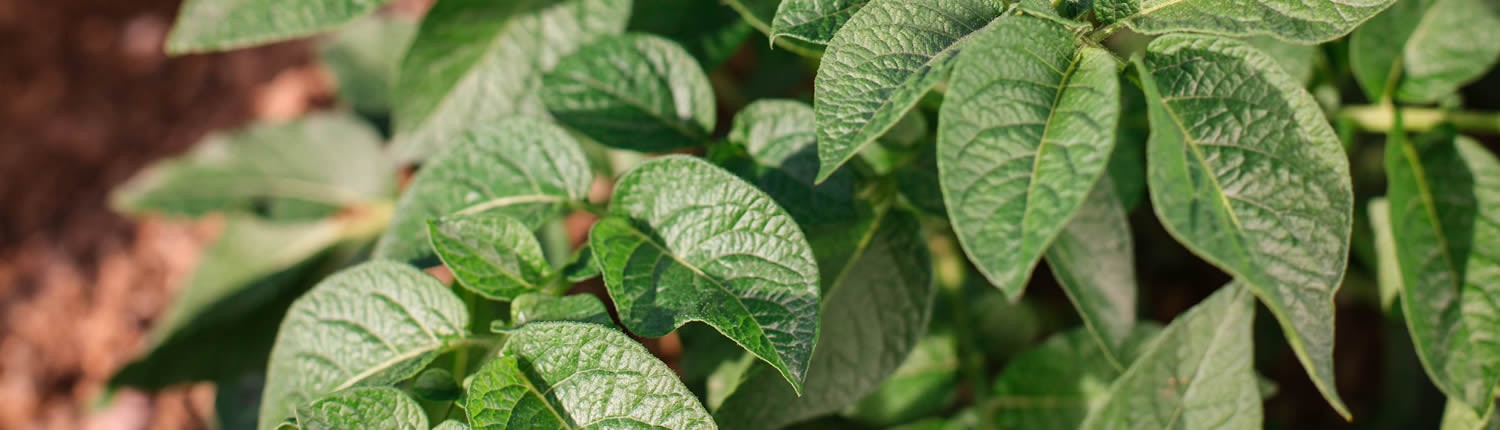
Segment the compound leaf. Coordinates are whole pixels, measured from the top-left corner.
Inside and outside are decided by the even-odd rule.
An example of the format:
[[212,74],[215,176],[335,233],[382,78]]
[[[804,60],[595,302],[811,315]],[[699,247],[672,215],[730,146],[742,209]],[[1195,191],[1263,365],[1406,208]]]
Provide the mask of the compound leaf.
[[553,276],[554,271],[547,261],[532,229],[511,217],[491,212],[468,215],[453,215],[429,222],[429,236],[434,250],[462,286],[487,298],[498,300],[510,300],[521,294],[538,290]]
[[969,37],[1003,12],[1005,5],[999,0],[874,0],[854,14],[830,41],[814,82],[814,106],[818,132],[818,150],[820,162],[819,182],[824,180],[868,143],[873,141],[893,126],[932,88],[945,76],[956,55]]
[[533,230],[553,217],[570,203],[585,199],[592,180],[592,172],[582,151],[573,137],[559,127],[538,119],[516,118],[471,130],[453,146],[423,166],[399,201],[391,226],[375,247],[374,256],[404,261],[424,260],[432,255],[427,232],[427,221],[452,214],[501,214],[514,218]]
[[714,423],[693,394],[682,385],[675,373],[638,343],[618,331],[595,324],[560,322],[538,322],[512,331],[499,357],[485,365],[469,382],[466,408],[470,425],[479,430],[516,428],[537,429],[610,428],[713,429]]
[[768,196],[728,172],[695,158],[684,156],[668,156],[645,162],[618,179],[609,217],[597,222],[589,237],[607,288],[624,325],[639,336],[659,337],[690,321],[704,321],[778,370],[799,393],[818,332],[819,272],[808,242],[792,218]]
[[1086,429],[1258,429],[1262,427],[1261,396],[1253,365],[1253,334],[1254,302],[1246,288],[1232,284],[1221,289],[1170,323],[1123,374],[1111,386],[1107,400],[1093,410],[1080,428]]
[[262,211],[269,218],[304,220],[322,218],[344,207],[385,198],[392,191],[394,166],[382,156],[379,136],[374,129],[352,116],[335,114],[318,114],[287,123],[254,125],[228,134],[209,137],[187,155],[161,163],[132,179],[112,196],[116,207],[132,213],[153,212],[174,216],[196,217],[219,211],[240,212]]
[[614,323],[603,303],[596,297],[590,294],[575,294],[562,297],[538,293],[529,293],[517,297],[510,307],[511,326],[518,327],[534,322],[551,321],[570,321],[594,323],[613,327]]
[[1298,0],[1100,0],[1093,6],[1097,18],[1105,24],[1123,24],[1138,32],[1152,35],[1176,32],[1193,32],[1232,36],[1249,36],[1262,35],[1304,44],[1314,44],[1332,40],[1349,33],[1362,23],[1388,7],[1397,0],[1302,1]]
[[1457,91],[1459,87],[1480,77],[1500,59],[1500,4],[1490,0],[1399,0],[1391,7],[1355,31],[1350,42],[1350,64],[1356,78],[1372,101],[1389,97],[1403,102],[1430,103]]
[[1349,416],[1333,385],[1333,297],[1343,277],[1352,226],[1352,193],[1348,161],[1340,142],[1311,96],[1269,57],[1243,42],[1210,36],[1167,35],[1152,42],[1139,66],[1142,85],[1148,98],[1151,133],[1148,143],[1148,187],[1155,212],[1169,233],[1205,260],[1233,275],[1264,302],[1283,327],[1290,345],[1318,388],[1341,415]]
[[1136,282],[1132,239],[1126,213],[1108,177],[1101,179],[1073,219],[1058,236],[1046,253],[1046,259],[1055,278],[1078,311],[1089,332],[1098,341],[1107,358],[1120,367],[1129,362],[1119,356],[1122,343],[1134,328],[1138,286]]
[[672,41],[653,35],[633,34],[625,36],[606,38],[585,46],[565,58],[543,78],[542,99],[547,108],[558,121],[606,146],[643,152],[664,152],[705,143],[715,124],[715,100],[706,75],[689,53]]
[[1486,417],[1493,406],[1493,391],[1500,382],[1500,342],[1495,338],[1500,322],[1500,310],[1495,307],[1500,295],[1500,252],[1491,244],[1500,243],[1500,163],[1479,144],[1466,138],[1456,138],[1451,130],[1439,130],[1410,142],[1398,130],[1387,144],[1386,161],[1390,225],[1402,290],[1399,294],[1415,348],[1434,384],[1452,400],[1468,406],[1478,414]]
[[631,4],[630,0],[440,0],[426,15],[400,67],[393,91],[396,141],[392,151],[400,162],[426,159],[473,127],[516,115],[541,116],[546,114],[540,95],[541,79],[561,58],[602,35],[619,34],[626,26]]
[[772,32],[771,37],[789,37],[817,44],[827,44],[841,27],[862,7],[870,0],[783,0],[777,9],[771,24]]
[[1103,175],[1115,139],[1114,133],[1119,117],[1119,91],[1114,60],[1109,53],[1097,48],[1082,48],[1071,31],[1040,18],[1002,17],[975,38],[969,48],[959,55],[939,119],[938,158],[942,190],[953,228],[965,252],[985,276],[1011,300],[1019,299],[1036,263],[1086,199],[1095,182]]
[[906,211],[887,210],[864,228],[857,246],[823,295],[821,333],[807,373],[805,388],[800,397],[782,381],[779,375],[763,367],[750,370],[738,387],[715,412],[715,419],[726,428],[751,429],[771,429],[842,410],[876,389],[882,381],[899,367],[925,332],[935,291],[926,243],[916,216]]
[[329,430],[363,428],[377,428],[397,430],[428,430],[427,416],[416,402],[400,390],[389,387],[352,387],[325,396],[297,408],[298,426],[306,430]]
[[355,266],[328,277],[294,303],[281,324],[271,355],[260,413],[259,428],[269,430],[291,415],[294,407],[328,393],[359,385],[387,385],[413,376],[447,347],[463,340],[469,317],[465,304],[436,279],[411,266],[387,261],[376,261]]
[[167,53],[180,54],[227,50],[306,36],[329,30],[374,11],[389,0],[188,0],[182,7],[166,43]]

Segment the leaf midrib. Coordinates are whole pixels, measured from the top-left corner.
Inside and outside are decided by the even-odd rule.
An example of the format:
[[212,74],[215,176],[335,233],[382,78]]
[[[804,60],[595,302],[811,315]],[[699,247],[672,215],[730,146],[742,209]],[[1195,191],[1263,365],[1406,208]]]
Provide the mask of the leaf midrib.
[[[1062,78],[1056,87],[1057,91],[1051,104],[1040,135],[1036,152],[1033,156],[1033,161],[1026,191],[1026,208],[1022,215],[1019,226],[1024,246],[1028,231],[1029,220],[1036,205],[1032,203],[1036,195],[1033,188],[1039,179],[1038,174],[1044,152],[1047,147],[1052,146],[1047,143],[1052,124],[1058,113],[1058,108],[1070,83],[1077,74],[1077,69],[1083,58],[1085,52],[1081,49],[1076,49],[1070,64],[1064,71]],[[1077,206],[1071,213],[1059,220],[1059,224],[1065,227],[1071,216],[1077,212]],[[1036,258],[1040,259],[1043,255],[1038,254]]]

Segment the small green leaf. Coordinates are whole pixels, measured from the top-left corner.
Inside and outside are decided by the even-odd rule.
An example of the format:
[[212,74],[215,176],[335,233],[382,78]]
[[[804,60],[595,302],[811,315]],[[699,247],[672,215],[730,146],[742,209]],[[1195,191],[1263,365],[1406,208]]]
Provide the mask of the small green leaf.
[[1449,399],[1446,403],[1440,427],[1441,430],[1500,430],[1500,421],[1492,416],[1488,418],[1479,415],[1462,401],[1455,399]]
[[677,42],[707,70],[711,70],[732,56],[753,30],[751,25],[740,17],[736,10],[720,1],[684,0],[633,0],[633,10],[626,31],[656,34]]
[[970,35],[1001,14],[1006,6],[1000,0],[874,0],[854,14],[830,41],[815,80],[814,89],[820,165],[818,180],[823,181],[868,143],[873,141],[898,122],[902,116],[945,76],[956,55]]
[[210,137],[193,149],[188,155],[160,163],[126,183],[113,196],[116,207],[131,213],[156,212],[174,216],[195,217],[219,211],[244,212],[262,211],[270,218],[303,220],[322,218],[346,206],[383,199],[392,191],[394,167],[381,154],[380,139],[375,130],[351,115],[319,114],[287,123],[254,125],[228,134]]
[[597,222],[589,237],[611,297],[625,326],[640,336],[660,337],[690,321],[706,322],[778,370],[799,393],[818,332],[819,271],[807,241],[791,217],[763,193],[724,170],[689,156],[668,156],[648,161],[622,176],[617,183],[609,217]]
[[463,394],[463,390],[449,370],[441,368],[430,368],[421,372],[411,383],[411,390],[418,398],[429,401],[447,402],[456,400]]
[[1124,373],[1111,386],[1107,401],[1093,409],[1080,429],[1260,429],[1262,425],[1261,398],[1253,366],[1253,332],[1254,305],[1248,289],[1232,284],[1219,290],[1169,324]]
[[401,59],[416,30],[417,20],[402,14],[376,14],[369,17],[358,20],[337,32],[320,44],[320,58],[334,77],[337,84],[338,98],[363,115],[380,116],[388,115],[391,109],[391,86]]
[[862,7],[870,0],[782,0],[771,23],[772,30],[771,37],[789,37],[817,44],[827,44],[841,27]]
[[562,60],[543,79],[542,98],[547,108],[558,121],[606,146],[643,152],[663,152],[700,145],[706,142],[715,125],[715,101],[706,75],[689,53],[670,40],[650,35],[634,34],[618,37],[606,38],[585,46]]
[[[842,169],[815,186],[819,166],[816,153],[816,135],[813,108],[798,100],[757,100],[743,109],[735,117],[727,141],[743,146],[750,157],[760,167],[753,174],[756,186],[770,195],[801,225],[805,226],[843,223],[857,216],[860,208],[854,197],[855,177],[851,169]],[[815,234],[820,232],[816,229],[806,229]]]
[[352,387],[325,396],[297,408],[298,426],[304,430],[333,430],[363,428],[376,428],[396,430],[428,430],[427,416],[415,401],[399,390],[388,387]]
[[423,260],[433,255],[428,241],[427,220],[453,214],[501,214],[514,218],[529,228],[536,228],[559,213],[567,204],[585,199],[592,181],[592,173],[585,157],[574,138],[557,126],[536,119],[516,118],[472,130],[453,146],[423,166],[401,198],[390,228],[377,244],[374,253],[376,257],[408,261]]
[[166,51],[173,55],[234,49],[307,36],[329,30],[374,11],[389,0],[188,0],[182,7],[166,43]]
[[328,277],[294,303],[282,322],[271,355],[259,421],[261,430],[270,430],[284,418],[292,415],[292,408],[325,394],[360,385],[384,385],[410,378],[451,344],[462,341],[469,319],[466,306],[436,279],[410,266],[386,261],[376,261],[355,266]]
[[567,263],[560,270],[567,281],[577,283],[600,276],[600,271],[595,261],[594,254],[586,242],[581,248],[576,251],[569,259]]
[[1500,7],[1491,0],[1399,0],[1391,7],[1354,32],[1349,47],[1351,69],[1370,99],[1379,100],[1390,97],[1403,102],[1430,103],[1457,91],[1459,87],[1481,77],[1500,59]]
[[429,236],[433,248],[460,284],[471,291],[493,300],[510,300],[522,294],[539,290],[553,275],[553,270],[546,260],[541,247],[531,229],[513,218],[499,213],[490,212],[467,215],[453,215],[429,222]]
[[1089,332],[1098,341],[1106,356],[1116,365],[1123,367],[1129,360],[1120,358],[1120,348],[1134,326],[1138,290],[1134,267],[1133,245],[1126,213],[1114,192],[1114,187],[1106,176],[1097,184],[1075,216],[1047,250],[1046,259],[1054,276],[1078,311]]
[[1011,300],[1019,300],[1037,262],[1083,203],[1096,182],[1103,174],[1115,140],[1113,135],[1119,118],[1119,92],[1115,61],[1103,49],[1082,47],[1070,31],[1053,23],[1032,17],[1008,17],[997,20],[988,30],[974,37],[972,46],[959,55],[939,119],[938,160],[942,190],[953,228],[965,252],[983,274]]
[[[247,371],[262,370],[274,339],[276,327],[290,302],[315,282],[327,261],[320,256],[340,239],[340,225],[334,220],[294,223],[280,223],[244,216],[231,216],[226,219],[223,230],[200,258],[200,263],[167,312],[155,324],[150,334],[151,348],[145,356],[121,370],[111,383],[146,388],[160,388],[182,382],[229,379]],[[206,353],[224,358],[205,362],[201,359]]]
[[1353,202],[1348,161],[1341,144],[1312,97],[1271,58],[1243,42],[1208,36],[1169,35],[1157,39],[1148,46],[1144,61],[1137,64],[1150,111],[1151,135],[1148,144],[1148,184],[1153,208],[1168,232],[1200,257],[1226,271],[1256,294],[1281,324],[1289,343],[1316,385],[1338,413],[1349,416],[1334,387],[1332,352],[1334,333],[1333,298],[1343,277],[1349,249]]
[[1500,379],[1500,342],[1495,338],[1500,322],[1500,309],[1496,309],[1496,298],[1500,298],[1500,255],[1492,244],[1500,243],[1500,162],[1483,147],[1469,139],[1456,137],[1451,129],[1440,129],[1409,142],[1398,129],[1387,144],[1386,157],[1390,226],[1399,270],[1403,311],[1419,357],[1435,385],[1452,400],[1467,405],[1479,415],[1488,415],[1493,407],[1493,394]]
[[466,130],[515,115],[542,116],[546,114],[540,95],[542,76],[563,57],[600,36],[621,33],[629,17],[631,0],[439,0],[426,15],[400,67],[394,90],[394,127],[398,137],[392,150],[399,161],[424,160],[460,137]]
[[1303,1],[1298,0],[1099,0],[1093,5],[1097,19],[1106,24],[1123,24],[1138,32],[1151,35],[1178,32],[1192,32],[1231,36],[1270,36],[1278,39],[1306,44],[1322,43],[1341,37],[1392,4],[1396,0]]
[[807,373],[805,388],[800,397],[782,381],[779,375],[766,369],[750,370],[746,378],[715,412],[715,419],[725,428],[752,429],[772,429],[842,410],[877,388],[884,379],[898,368],[925,332],[935,291],[926,243],[918,219],[910,212],[887,210],[863,230],[857,246],[823,295],[821,333]]
[[993,385],[994,394],[990,397],[997,425],[1002,428],[1045,430],[1077,430],[1091,412],[1099,409],[1107,401],[1112,383],[1125,371],[1123,365],[1131,364],[1160,331],[1160,326],[1148,325],[1137,326],[1113,353],[1102,348],[1093,332],[1083,329],[1077,329],[1054,335],[1039,346],[1012,359]]
[[529,323],[547,321],[571,321],[593,323],[613,327],[614,323],[603,303],[596,297],[590,294],[578,294],[559,297],[540,293],[532,293],[519,296],[511,305],[511,326],[519,327]]
[[848,415],[863,422],[881,426],[889,426],[914,420],[920,417],[935,414],[945,410],[955,397],[960,363],[955,340],[950,333],[930,333],[919,341],[899,367],[880,383],[879,387],[850,408]]
[[654,357],[642,346],[616,330],[593,324],[554,322],[542,322],[528,325],[511,333],[500,357],[485,365],[469,382],[466,406],[469,422],[476,430],[492,430],[512,428],[541,429],[609,428],[714,429],[714,423],[698,401],[681,383],[673,371]]

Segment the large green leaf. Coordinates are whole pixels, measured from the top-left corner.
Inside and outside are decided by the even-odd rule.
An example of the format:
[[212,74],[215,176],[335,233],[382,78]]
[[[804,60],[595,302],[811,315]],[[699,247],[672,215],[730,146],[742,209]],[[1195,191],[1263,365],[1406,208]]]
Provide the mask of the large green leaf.
[[627,31],[657,34],[672,40],[683,46],[705,69],[711,70],[732,56],[753,30],[752,26],[740,16],[734,8],[720,1],[684,0],[633,0],[634,5]]
[[1500,4],[1490,0],[1399,0],[1391,7],[1354,32],[1349,50],[1351,70],[1372,101],[1390,97],[1401,101],[1419,103],[1433,102],[1456,91],[1461,86],[1480,77],[1500,59]]
[[1124,373],[1110,387],[1108,400],[1093,409],[1080,429],[1139,429],[1164,430],[1213,428],[1218,429],[1260,429],[1262,425],[1261,398],[1253,365],[1253,327],[1254,309],[1252,296],[1246,288],[1232,284],[1221,289],[1170,323]]
[[1111,385],[1124,371],[1124,366],[1134,361],[1160,330],[1159,326],[1144,325],[1135,329],[1120,345],[1120,353],[1112,353],[1102,348],[1093,333],[1084,329],[1077,329],[1055,335],[1041,345],[1012,359],[993,385],[994,394],[989,398],[998,428],[1045,430],[1076,430],[1092,411],[1099,409],[1108,399]]
[[332,74],[337,84],[338,98],[361,114],[382,117],[388,115],[391,109],[391,85],[406,48],[415,33],[418,23],[416,19],[405,14],[376,14],[354,22],[324,40],[319,49],[319,58]]
[[640,336],[659,337],[690,321],[704,321],[777,369],[799,393],[818,334],[819,271],[807,241],[794,221],[765,194],[722,169],[692,157],[671,156],[650,160],[622,176],[617,183],[609,217],[596,223],[589,237],[608,290],[626,327]]
[[645,152],[662,152],[704,144],[715,125],[715,101],[707,77],[691,55],[675,43],[657,36],[634,34],[625,36],[606,38],[585,46],[562,60],[543,79],[542,98],[547,108],[558,121],[606,146]]
[[[151,347],[145,356],[121,370],[111,383],[147,388],[160,388],[181,382],[208,380],[226,380],[252,370],[262,370],[274,339],[276,327],[290,302],[317,279],[329,259],[326,251],[341,239],[340,224],[334,220],[294,223],[281,223],[244,216],[230,216],[217,240],[199,257],[201,261],[168,310],[153,326],[150,336]],[[208,355],[223,357],[218,360],[201,360]]]
[[1451,130],[1440,130],[1409,142],[1398,129],[1387,144],[1386,161],[1390,226],[1401,279],[1403,310],[1419,357],[1435,385],[1451,398],[1485,416],[1493,406],[1493,393],[1500,378],[1500,309],[1496,309],[1496,300],[1500,298],[1500,250],[1493,245],[1500,244],[1500,162],[1479,144],[1465,138],[1455,138]]
[[396,430],[428,430],[427,416],[416,402],[400,390],[388,387],[352,387],[325,396],[297,408],[298,427],[305,430],[326,430],[378,428]]
[[393,151],[401,162],[428,158],[470,128],[514,115],[542,116],[546,113],[540,97],[541,77],[563,57],[600,36],[622,32],[629,17],[630,0],[441,0],[428,12],[401,65],[394,88],[394,114],[397,141]]
[[1102,176],[1115,140],[1114,133],[1119,117],[1119,91],[1115,63],[1110,53],[1098,48],[1083,48],[1069,29],[1038,18],[1018,16],[999,19],[987,31],[975,36],[969,48],[959,55],[939,117],[938,158],[942,190],[953,228],[965,252],[985,276],[1011,300],[1020,298],[1036,264],[1086,199],[1095,182]]
[[878,387],[883,380],[899,367],[925,332],[935,291],[930,259],[920,224],[914,215],[906,211],[886,210],[861,233],[857,247],[823,293],[821,333],[807,373],[805,388],[800,397],[774,372],[761,366],[746,373],[745,379],[715,412],[715,418],[724,428],[771,429],[842,410]]
[[826,44],[831,41],[838,30],[862,7],[870,0],[782,0],[771,23],[772,32],[771,37],[788,37],[818,44]]
[[1244,42],[1208,36],[1169,35],[1153,40],[1138,67],[1150,110],[1151,134],[1148,144],[1148,185],[1154,210],[1168,232],[1199,256],[1230,273],[1262,299],[1281,324],[1292,347],[1316,385],[1340,415],[1349,416],[1333,385],[1333,298],[1344,274],[1352,225],[1352,195],[1348,162],[1341,144],[1311,96],[1272,59]]
[[1053,274],[1078,311],[1089,332],[1096,338],[1108,358],[1121,367],[1129,361],[1119,357],[1120,347],[1134,327],[1138,289],[1135,276],[1133,246],[1128,220],[1119,198],[1115,196],[1114,186],[1107,177],[1098,183],[1076,215],[1047,250],[1046,259]]
[[359,265],[330,276],[294,303],[283,320],[272,351],[260,413],[259,429],[271,429],[293,412],[293,407],[329,393],[358,385],[386,385],[411,377],[446,348],[463,341],[469,317],[465,305],[436,279],[410,266],[386,261],[378,261]]
[[830,41],[815,80],[815,112],[817,124],[820,167],[819,180],[825,179],[867,144],[895,125],[916,103],[946,75],[956,55],[970,36],[1004,11],[1004,3],[998,0],[874,0],[854,14]]
[[427,235],[427,221],[452,214],[501,214],[514,218],[533,230],[553,217],[570,203],[585,199],[592,181],[592,173],[585,157],[574,138],[558,127],[538,119],[516,118],[472,130],[453,146],[423,166],[401,198],[390,228],[373,251],[377,257],[408,261],[425,259],[432,255]]
[[166,43],[166,50],[172,54],[180,54],[227,50],[306,36],[329,30],[373,11],[389,0],[188,0],[182,7]]
[[163,162],[132,179],[113,195],[115,207],[131,212],[157,212],[175,216],[195,217],[218,211],[261,212],[270,217],[282,219],[312,219],[324,217],[344,207],[386,198],[393,186],[394,166],[381,155],[379,134],[353,116],[334,114],[318,114],[287,123],[256,125],[224,135],[209,137],[185,156]]
[[485,365],[469,382],[466,406],[470,425],[479,430],[516,428],[527,429],[625,428],[678,429],[713,429],[714,423],[693,394],[682,385],[673,371],[654,357],[642,346],[618,331],[595,324],[559,322],[532,323],[509,333],[509,339],[498,358]]
[[545,258],[542,248],[531,228],[506,215],[491,212],[469,215],[454,215],[429,222],[429,234],[433,249],[451,271],[458,282],[466,288],[491,299],[509,300],[525,293],[540,290],[553,275],[554,271]]
[[1263,0],[1098,0],[1094,5],[1095,16],[1103,23],[1123,24],[1138,32],[1152,35],[1175,32],[1192,32],[1234,36],[1264,35],[1283,40],[1307,44],[1325,42],[1343,36],[1392,4],[1396,0],[1343,0],[1339,1]]

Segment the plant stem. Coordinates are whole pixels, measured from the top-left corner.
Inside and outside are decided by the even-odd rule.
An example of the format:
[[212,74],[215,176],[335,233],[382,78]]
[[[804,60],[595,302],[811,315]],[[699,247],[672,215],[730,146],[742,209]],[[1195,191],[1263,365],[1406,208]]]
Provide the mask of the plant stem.
[[[1500,112],[1458,111],[1451,111],[1429,108],[1401,107],[1405,130],[1418,132],[1429,130],[1441,124],[1452,124],[1460,130],[1488,134],[1500,134]],[[1390,105],[1361,105],[1346,107],[1340,110],[1338,116],[1350,120],[1362,130],[1376,132],[1387,132],[1393,130],[1394,122],[1394,108]]]
[[1095,43],[1101,43],[1110,36],[1120,29],[1123,23],[1117,22],[1100,28],[1090,33],[1086,39]]

